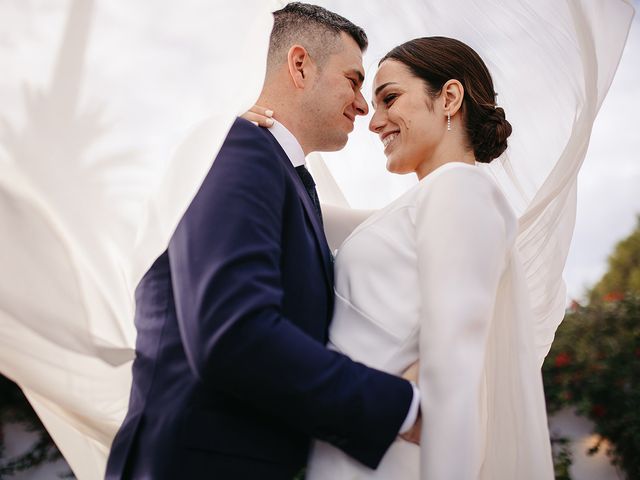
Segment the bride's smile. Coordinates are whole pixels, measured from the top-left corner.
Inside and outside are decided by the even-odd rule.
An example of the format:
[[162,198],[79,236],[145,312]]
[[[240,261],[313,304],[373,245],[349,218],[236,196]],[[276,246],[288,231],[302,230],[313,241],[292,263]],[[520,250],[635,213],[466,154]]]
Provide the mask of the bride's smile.
[[394,132],[389,132],[381,135],[381,140],[385,148],[385,150],[395,141],[399,134],[399,130]]

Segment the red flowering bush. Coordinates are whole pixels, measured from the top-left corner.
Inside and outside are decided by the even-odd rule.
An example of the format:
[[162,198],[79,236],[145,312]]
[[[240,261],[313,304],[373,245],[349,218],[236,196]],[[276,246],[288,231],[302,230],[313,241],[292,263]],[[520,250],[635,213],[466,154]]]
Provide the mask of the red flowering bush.
[[605,302],[615,302],[624,299],[624,294],[620,292],[610,292],[604,295],[603,294],[602,300]]
[[[626,474],[628,479],[640,479],[640,296],[632,294],[623,295],[615,294],[601,296],[602,301],[584,307],[574,306],[560,326],[551,350],[543,367],[543,375],[548,411],[552,413],[564,407],[572,407],[579,414],[588,418],[594,422],[594,432],[607,441],[608,453],[613,463],[621,468]],[[591,447],[591,454],[601,448],[600,442]]]
[[565,367],[569,365],[571,361],[571,359],[570,355],[565,352],[560,352],[555,358],[555,362],[554,362],[556,367],[559,368]]

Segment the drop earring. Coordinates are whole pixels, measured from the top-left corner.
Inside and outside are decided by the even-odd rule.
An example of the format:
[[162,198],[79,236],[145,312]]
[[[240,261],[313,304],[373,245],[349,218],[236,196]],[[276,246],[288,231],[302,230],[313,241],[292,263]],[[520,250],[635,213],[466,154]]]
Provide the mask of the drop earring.
[[451,119],[450,112],[447,112],[447,131],[451,131]]

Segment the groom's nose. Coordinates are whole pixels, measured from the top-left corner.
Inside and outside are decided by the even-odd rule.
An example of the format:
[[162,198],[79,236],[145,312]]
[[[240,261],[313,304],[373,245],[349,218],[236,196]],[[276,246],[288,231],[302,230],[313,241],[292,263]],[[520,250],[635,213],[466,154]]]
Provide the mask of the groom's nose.
[[368,105],[361,91],[358,90],[354,101],[354,105],[357,115],[361,115],[363,116],[367,115],[369,110]]

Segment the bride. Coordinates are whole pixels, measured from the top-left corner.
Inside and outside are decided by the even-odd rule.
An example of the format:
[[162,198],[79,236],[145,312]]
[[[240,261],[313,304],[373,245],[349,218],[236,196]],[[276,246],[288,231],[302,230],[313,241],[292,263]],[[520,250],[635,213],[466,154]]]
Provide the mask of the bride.
[[399,440],[391,447],[377,471],[368,471],[327,443],[317,443],[311,458],[309,478],[413,478],[552,479],[553,472],[540,370],[536,360],[530,308],[520,262],[514,243],[517,231],[516,217],[497,185],[476,163],[489,163],[505,151],[511,127],[502,108],[496,106],[493,81],[481,58],[466,44],[450,38],[432,37],[412,40],[392,50],[382,60],[373,84],[375,113],[368,127],[383,141],[388,171],[400,174],[414,172],[421,182],[361,225],[343,244],[336,259],[336,308],[329,341],[354,359],[399,374],[406,363],[420,359],[419,382],[423,423],[420,447]]
[[[392,203],[366,220],[340,245],[335,264],[335,309],[329,337],[332,347],[369,366],[399,375],[413,362],[420,361],[419,381],[423,427],[419,447],[398,438],[375,471],[367,468],[330,444],[316,441],[306,476],[310,480],[390,478],[553,479],[553,471],[540,368],[536,359],[531,310],[516,244],[517,220],[508,202],[492,178],[477,165],[489,163],[504,152],[512,129],[502,108],[496,105],[493,82],[485,64],[473,49],[458,40],[442,37],[417,38],[395,48],[382,59],[372,87],[375,112],[368,127],[382,141],[389,171],[396,174],[415,173],[420,183]],[[344,222],[338,210],[328,209],[327,223]],[[250,113],[248,119],[264,120]]]

